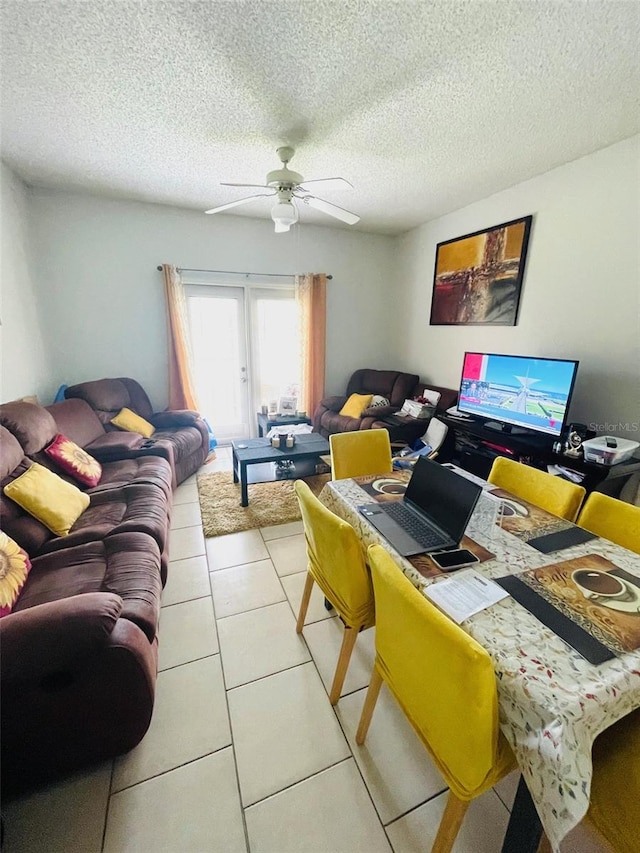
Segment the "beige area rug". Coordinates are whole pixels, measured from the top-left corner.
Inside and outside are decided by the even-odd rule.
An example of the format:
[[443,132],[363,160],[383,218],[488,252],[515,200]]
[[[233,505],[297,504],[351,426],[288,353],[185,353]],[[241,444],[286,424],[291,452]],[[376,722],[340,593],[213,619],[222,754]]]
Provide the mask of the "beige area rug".
[[[217,472],[197,476],[197,482],[204,534],[206,538],[299,520],[301,518],[292,480],[284,480],[248,485],[249,506],[245,507],[240,506],[241,495],[239,483],[233,484],[231,472]],[[307,477],[305,481],[317,496],[330,478],[329,473]]]

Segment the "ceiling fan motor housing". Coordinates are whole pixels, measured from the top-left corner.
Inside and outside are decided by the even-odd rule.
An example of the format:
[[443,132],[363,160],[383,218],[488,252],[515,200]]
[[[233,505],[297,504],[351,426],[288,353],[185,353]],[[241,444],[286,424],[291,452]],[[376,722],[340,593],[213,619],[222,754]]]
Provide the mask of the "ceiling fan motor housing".
[[292,188],[300,184],[304,180],[302,175],[293,171],[288,169],[285,164],[285,167],[281,169],[272,171],[267,174],[267,185],[274,187]]
[[275,151],[283,165],[282,169],[272,171],[267,174],[267,185],[278,188],[287,189],[292,189],[304,180],[302,175],[293,171],[288,169],[288,163],[294,155],[295,151],[291,146],[281,146]]

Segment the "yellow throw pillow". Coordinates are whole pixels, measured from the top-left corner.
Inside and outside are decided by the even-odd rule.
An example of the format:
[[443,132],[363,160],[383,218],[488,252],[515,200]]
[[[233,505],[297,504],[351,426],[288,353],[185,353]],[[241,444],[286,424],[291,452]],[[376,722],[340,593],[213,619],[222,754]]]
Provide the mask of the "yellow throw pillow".
[[155,431],[154,426],[146,420],[131,410],[125,407],[121,409],[115,417],[111,419],[111,423],[121,429],[126,431],[139,433],[146,438],[150,438]]
[[350,396],[338,414],[354,418],[360,418],[364,410],[369,407],[373,397],[373,394],[365,395],[353,393]]
[[26,472],[7,484],[3,490],[6,495],[58,536],[65,536],[85,509],[89,506],[90,500],[89,496],[76,487],[37,463],[33,463]]

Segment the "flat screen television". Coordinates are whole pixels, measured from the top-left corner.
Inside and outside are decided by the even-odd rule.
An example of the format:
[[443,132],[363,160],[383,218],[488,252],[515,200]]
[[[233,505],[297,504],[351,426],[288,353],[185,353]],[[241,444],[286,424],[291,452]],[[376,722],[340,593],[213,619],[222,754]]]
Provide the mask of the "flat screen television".
[[559,437],[565,425],[579,362],[572,360],[519,356],[488,353],[465,352],[457,406],[460,412],[488,420],[485,426],[509,432],[516,428],[544,433]]

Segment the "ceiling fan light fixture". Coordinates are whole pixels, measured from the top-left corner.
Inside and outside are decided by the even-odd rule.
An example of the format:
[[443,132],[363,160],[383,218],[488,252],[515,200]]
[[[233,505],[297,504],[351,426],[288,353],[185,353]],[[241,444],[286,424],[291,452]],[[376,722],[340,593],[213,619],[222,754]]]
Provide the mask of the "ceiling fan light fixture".
[[298,212],[296,206],[291,202],[278,201],[271,209],[271,216],[275,224],[276,233],[282,233],[290,230],[291,225],[295,224],[298,220]]

